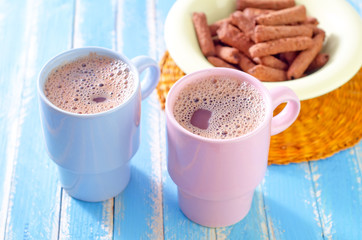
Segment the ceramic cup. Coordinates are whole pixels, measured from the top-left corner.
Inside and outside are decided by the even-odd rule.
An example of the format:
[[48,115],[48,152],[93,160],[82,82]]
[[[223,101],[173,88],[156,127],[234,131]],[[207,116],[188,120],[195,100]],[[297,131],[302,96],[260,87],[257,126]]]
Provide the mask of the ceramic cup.
[[[124,55],[108,49],[95,47],[88,47],[69,50],[58,55],[45,64],[40,73],[38,80],[38,93],[42,126],[47,150],[51,159],[56,163],[62,187],[73,197],[81,200],[94,202],[101,201],[114,197],[124,190],[130,180],[130,160],[136,152],[140,143],[140,130],[141,100],[147,97],[157,85],[160,73],[157,62],[147,56],[139,56],[129,61]],[[127,64],[135,76],[135,88],[128,100],[110,110],[93,114],[78,114],[65,111],[52,104],[46,97],[44,93],[44,85],[48,75],[52,70],[65,63],[87,55],[91,52],[121,60]],[[139,76],[145,69],[149,69],[146,73],[141,82]]]
[[[279,87],[269,90],[258,80],[252,76],[240,71],[223,68],[213,68],[195,72],[185,76],[176,83],[169,92],[166,102],[166,112],[168,159],[168,172],[178,189],[178,199],[181,210],[187,217],[198,224],[210,227],[219,227],[231,225],[243,219],[249,211],[252,202],[254,190],[264,177],[268,162],[268,155],[271,135],[278,134],[290,126],[298,116],[300,108],[300,101],[294,92],[286,87]],[[173,114],[173,107],[179,93],[188,84],[206,78],[217,76],[228,76],[249,82],[259,90],[263,97],[265,104],[265,118],[254,130],[240,137],[229,139],[214,139],[202,137],[188,131],[177,122]],[[279,104],[287,102],[286,107],[277,115],[273,118],[273,111]]]

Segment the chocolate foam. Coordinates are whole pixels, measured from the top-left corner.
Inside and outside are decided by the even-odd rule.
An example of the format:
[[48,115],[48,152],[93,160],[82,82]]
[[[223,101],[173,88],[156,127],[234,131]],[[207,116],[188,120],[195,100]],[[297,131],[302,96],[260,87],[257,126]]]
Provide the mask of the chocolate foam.
[[93,114],[109,110],[123,103],[131,96],[134,91],[135,83],[135,76],[130,70],[128,65],[121,60],[112,58],[107,56],[99,55],[91,52],[88,56],[82,57],[68,63],[62,65],[55,69],[49,74],[44,87],[45,96],[56,106],[66,111],[81,114]]
[[[204,137],[218,139],[226,139],[239,137],[253,131],[265,119],[265,104],[261,94],[252,84],[237,79],[225,77],[210,77],[212,78],[201,79],[190,84],[180,91],[174,104],[173,109],[173,113],[175,118],[180,125],[189,131],[193,133]],[[211,111],[211,116],[208,122],[208,127],[205,129],[198,128],[191,123],[191,119],[196,111],[200,109]]]

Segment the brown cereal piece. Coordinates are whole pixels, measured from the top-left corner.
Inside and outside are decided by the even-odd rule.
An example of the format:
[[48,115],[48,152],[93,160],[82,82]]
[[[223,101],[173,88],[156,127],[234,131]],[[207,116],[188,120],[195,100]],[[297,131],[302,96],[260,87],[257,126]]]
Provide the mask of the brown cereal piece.
[[288,26],[273,26],[257,25],[254,30],[254,41],[257,43],[283,38],[302,36],[312,37],[313,33],[313,31],[312,27],[306,25]]
[[235,48],[226,46],[216,45],[216,56],[230,63],[235,64],[239,63],[239,58],[240,60],[239,54],[239,50]]
[[268,9],[252,8],[245,8],[243,11],[244,15],[248,18],[254,21],[255,18],[263,14],[267,14],[275,11],[273,10]]
[[252,8],[271,9],[276,9],[274,10],[282,9],[290,7],[295,6],[295,1],[293,0],[237,0],[236,3],[236,9],[238,10],[242,10],[246,8]]
[[205,14],[201,12],[194,12],[192,16],[192,18],[197,37],[202,53],[206,56],[211,56],[215,55],[215,48],[212,39],[209,27],[207,24],[207,19]]
[[302,23],[304,24],[308,24],[317,25],[319,24],[319,20],[318,22],[317,18],[309,16],[307,16],[306,20]]
[[237,68],[221,59],[217,57],[211,56],[209,57],[207,57],[207,59],[210,63],[216,67],[224,67],[228,68],[237,69]]
[[218,29],[217,33],[218,37],[222,42],[239,50],[249,57],[250,57],[249,49],[254,43],[250,41],[248,37],[237,28],[229,24],[224,24]]
[[238,65],[240,69],[244,71],[245,72],[246,72],[251,68],[253,68],[256,64],[244,54],[240,52],[239,51],[239,56],[240,60]]
[[313,39],[313,45],[309,48],[299,53],[298,55],[290,66],[288,70],[287,75],[288,79],[293,79],[300,78],[313,60],[321,50],[323,45],[323,43],[325,36],[324,32],[319,32]]
[[268,82],[281,81],[285,81],[287,78],[286,72],[282,70],[269,67],[261,65],[256,65],[252,68],[251,68],[247,71],[248,73],[262,81]]
[[285,38],[279,39],[266,42],[258,43],[250,47],[249,52],[250,50],[250,54],[253,58],[256,57],[260,57],[265,56],[272,55],[284,52],[297,51],[304,50],[312,46],[313,42],[312,38],[301,36],[303,37]]
[[287,70],[288,68],[288,64],[273,56],[264,56],[259,58],[253,59],[255,62],[260,64],[266,66],[274,68],[283,70]]
[[325,35],[325,31],[317,27],[314,27],[313,30],[313,35],[315,36],[319,34],[323,34],[324,37]]
[[231,17],[227,17],[229,18],[222,19],[215,22],[209,25],[210,32],[212,36],[216,36],[217,35],[217,31],[220,27],[220,26],[224,24],[228,24],[231,23]]
[[318,53],[318,54],[311,63],[308,67],[306,71],[308,73],[314,72],[322,67],[327,63],[329,59],[329,55],[325,53]]
[[253,21],[249,18],[244,15],[243,12],[239,11],[235,11],[235,12],[231,14],[231,23],[238,27],[239,29],[243,31],[245,35],[251,39],[253,39],[254,35],[253,33],[254,33],[255,22]]
[[306,13],[306,9],[304,5],[298,5],[296,6],[276,11],[268,14],[262,15],[256,18],[256,20],[257,24],[262,25],[280,25],[291,24],[305,21],[307,18]]
[[289,64],[287,65],[290,65],[294,60],[298,54],[298,52],[294,51],[292,52],[284,52],[279,54],[279,58],[283,61]]

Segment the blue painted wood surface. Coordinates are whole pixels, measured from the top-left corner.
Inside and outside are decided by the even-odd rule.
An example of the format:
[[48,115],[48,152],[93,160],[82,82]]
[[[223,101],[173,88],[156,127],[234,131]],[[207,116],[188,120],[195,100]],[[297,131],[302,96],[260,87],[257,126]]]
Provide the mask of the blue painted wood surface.
[[[59,233],[59,239],[93,239],[97,238],[104,239],[109,239],[112,237],[113,223],[113,214],[114,198],[100,203],[88,203],[71,198],[64,190],[62,192]],[[74,17],[71,25],[73,33],[71,39],[72,47],[97,46],[115,49],[115,28],[116,10],[114,1],[86,1],[80,0],[74,2]]]
[[[36,88],[37,75],[44,63],[53,56],[72,47],[91,46],[102,46],[122,52],[130,58],[140,55],[148,55],[159,61],[166,49],[163,38],[164,21],[174,1],[164,0],[113,0],[99,1],[91,0],[55,1],[35,0],[15,1],[0,1],[0,185],[0,239],[362,239],[362,142],[325,160],[282,166],[269,166],[265,178],[256,190],[250,212],[244,220],[230,227],[218,228],[206,228],[189,221],[178,208],[176,189],[166,170],[166,154],[165,115],[161,110],[155,92],[142,102],[141,143],[139,150],[132,160],[132,178],[125,191],[113,199],[100,203],[87,203],[70,198],[60,187],[56,169],[46,153],[40,125]],[[362,2],[358,0],[347,0],[357,11],[362,15]]]

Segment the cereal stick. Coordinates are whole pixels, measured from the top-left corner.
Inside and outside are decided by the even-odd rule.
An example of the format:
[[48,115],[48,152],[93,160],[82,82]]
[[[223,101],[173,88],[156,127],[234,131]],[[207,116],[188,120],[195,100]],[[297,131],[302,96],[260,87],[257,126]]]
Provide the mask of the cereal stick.
[[231,23],[238,27],[239,29],[243,31],[246,36],[250,38],[253,38],[253,34],[255,25],[255,22],[251,20],[242,13],[244,12],[239,11],[235,11],[235,12],[231,14]]
[[289,66],[294,60],[298,54],[298,52],[294,51],[292,52],[284,52],[279,54],[279,58],[284,61],[288,63]]
[[255,62],[260,64],[266,66],[274,68],[283,70],[287,70],[289,65],[284,62],[273,56],[264,56],[259,58],[253,59]]
[[210,32],[212,36],[216,36],[217,35],[217,31],[221,25],[222,25],[226,23],[231,23],[231,17],[227,17],[229,18],[222,19],[213,23],[210,25],[209,26]]
[[194,14],[193,12],[192,18],[197,37],[202,53],[206,56],[211,56],[215,55],[215,48],[212,39],[209,27],[208,28],[206,16],[205,14],[200,12],[200,13],[195,12]]
[[239,51],[239,56],[240,60],[238,66],[239,64],[240,69],[244,71],[245,72],[247,72],[249,69],[254,67],[255,65],[255,63],[251,60],[244,54],[240,52]]
[[310,27],[305,25],[291,26],[271,26],[257,25],[254,30],[254,39],[256,43],[258,43],[276,39],[291,37],[302,36],[312,37],[313,33],[313,29]]
[[324,37],[325,35],[325,31],[315,26],[313,29],[313,35],[315,36],[319,34],[323,34]]
[[226,46],[216,45],[216,56],[230,63],[235,64],[239,63],[239,50],[235,48]]
[[249,7],[255,8],[270,9],[276,9],[276,10],[290,7],[295,6],[295,4],[294,0],[237,0],[236,5],[236,7],[238,10],[242,10]]
[[319,23],[319,22],[315,17],[311,17],[309,15],[303,23],[306,24],[318,25]]
[[305,21],[307,18],[306,13],[306,9],[304,5],[300,5],[293,7],[284,9],[260,16],[256,18],[256,20],[257,24],[264,25],[282,25],[296,23]]
[[306,71],[307,72],[313,72],[319,69],[325,65],[328,61],[329,59],[329,55],[325,53],[318,53],[318,54],[311,63],[308,67]]
[[234,69],[238,69],[233,66],[229,64],[223,60],[217,57],[211,56],[209,57],[207,57],[207,59],[210,63],[216,67],[225,67]]
[[316,35],[313,39],[313,46],[299,53],[289,68],[287,74],[288,79],[293,79],[300,78],[313,60],[315,58],[322,48],[323,43],[325,35],[324,32],[320,32],[320,33]]
[[239,29],[229,24],[224,24],[218,29],[217,34],[220,40],[224,43],[228,45],[236,48],[245,54],[249,57],[250,57],[249,49],[253,44],[254,43],[247,38]]
[[250,47],[249,52],[250,50],[250,54],[253,58],[256,57],[260,57],[270,55],[272,55],[283,52],[296,51],[304,50],[312,46],[313,42],[312,38],[302,36],[300,37],[288,38],[284,38],[270,41],[266,42],[258,43]]
[[284,81],[287,79],[286,74],[286,72],[282,70],[269,67],[261,65],[255,65],[254,67],[249,69],[247,72],[257,78],[262,81],[270,82],[277,81]]
[[243,11],[244,15],[248,18],[252,20],[253,20],[257,17],[263,14],[267,14],[275,11],[273,10],[268,9],[252,8],[245,8]]

